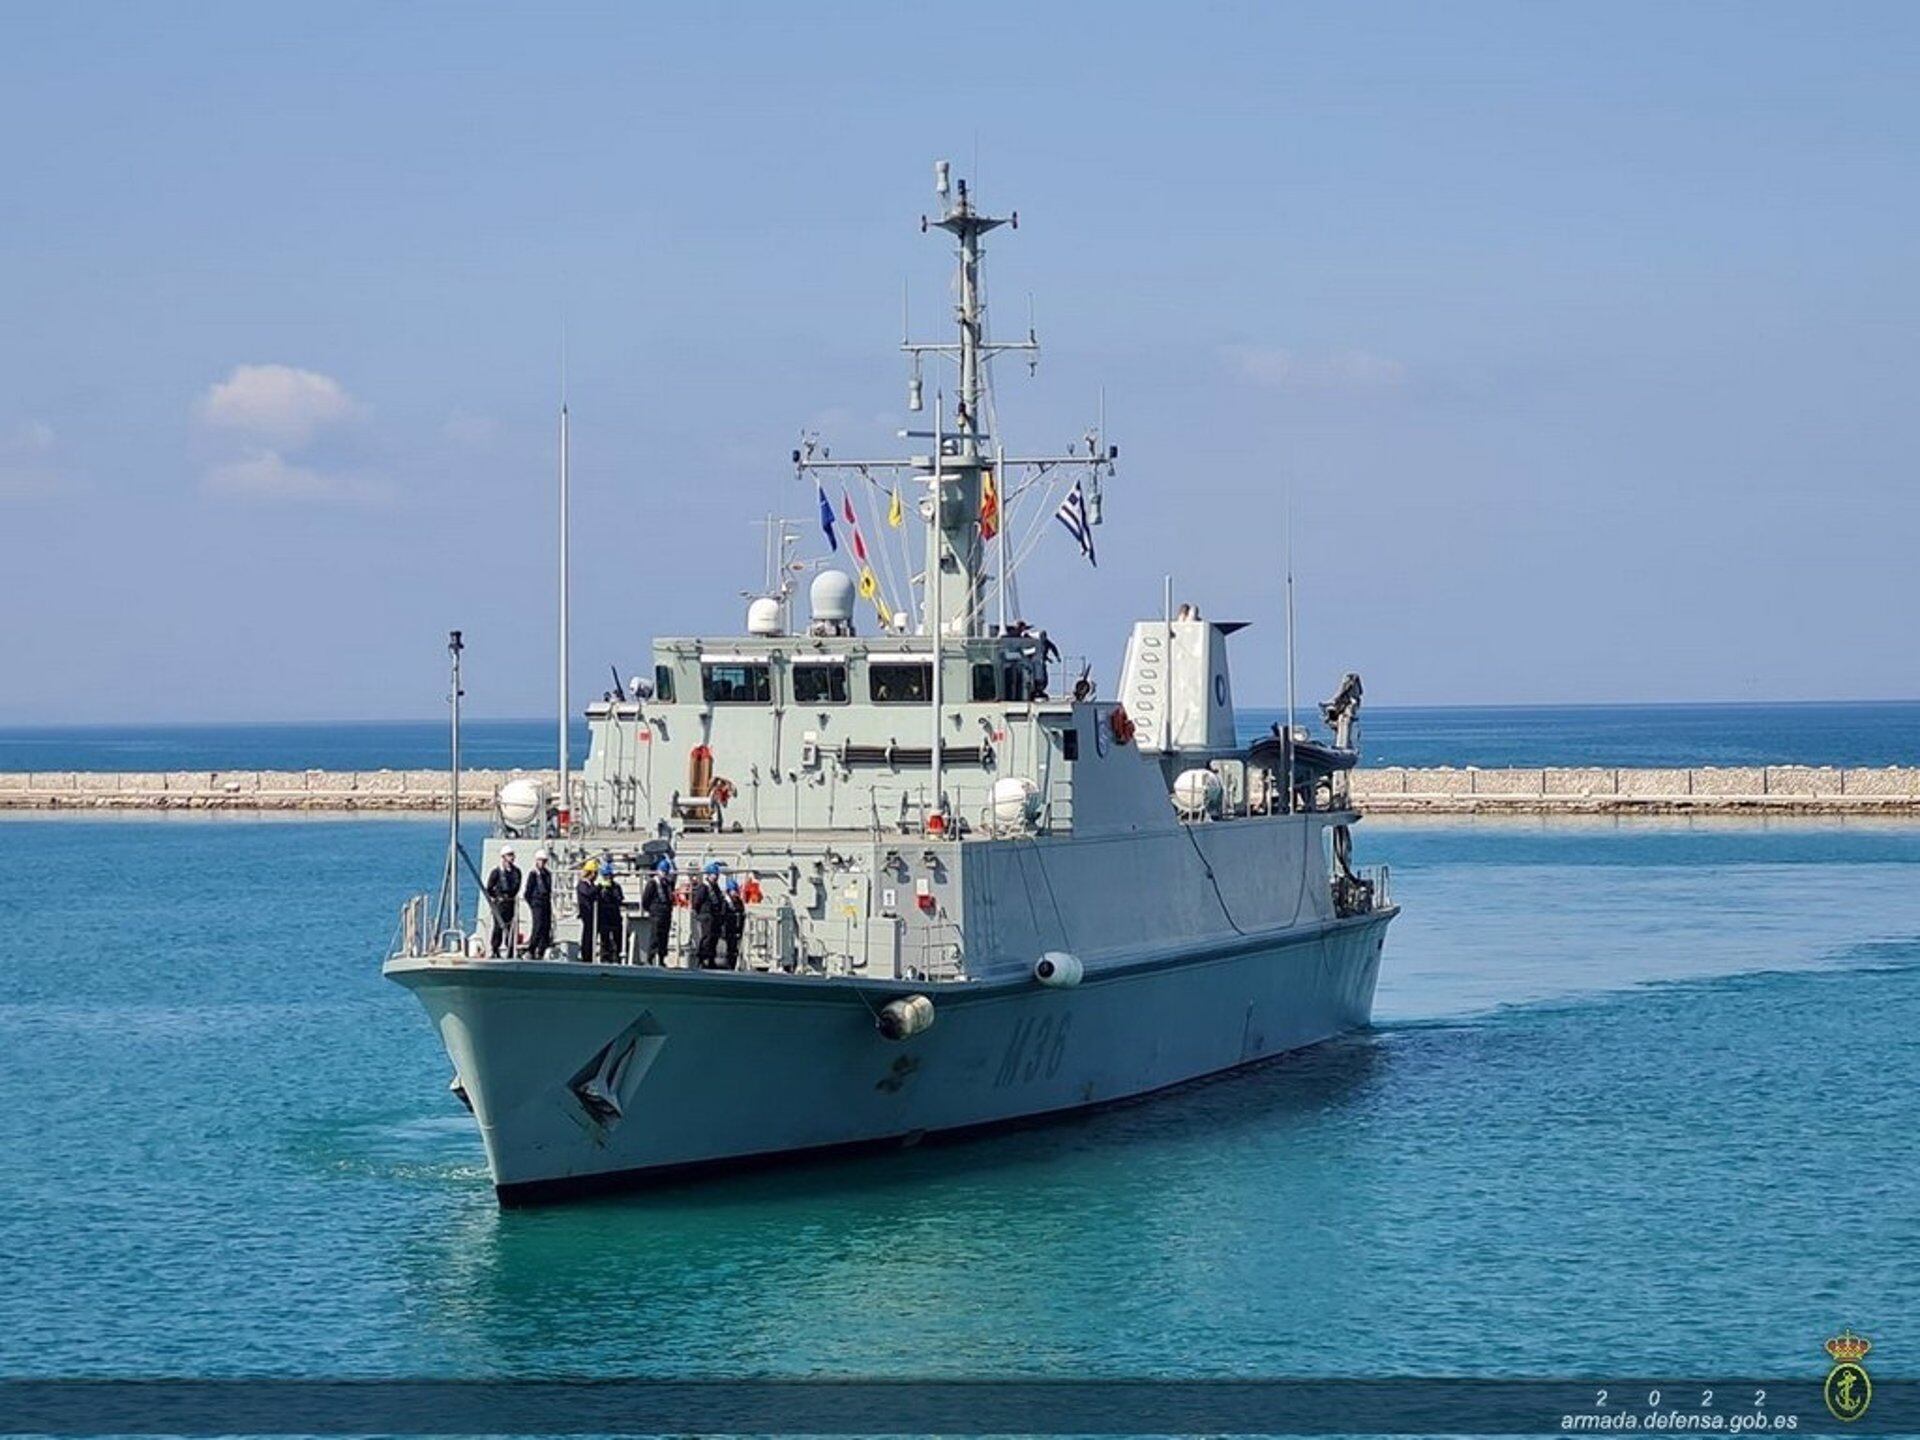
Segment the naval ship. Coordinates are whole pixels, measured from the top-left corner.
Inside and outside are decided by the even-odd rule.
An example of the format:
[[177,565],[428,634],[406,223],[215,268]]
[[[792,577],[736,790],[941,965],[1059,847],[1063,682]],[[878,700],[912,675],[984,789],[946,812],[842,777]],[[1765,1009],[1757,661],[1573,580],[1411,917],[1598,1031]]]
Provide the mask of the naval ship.
[[[1227,642],[1237,629],[1163,593],[1131,630],[1114,699],[1019,612],[1013,578],[1026,553],[1050,545],[1065,564],[1089,563],[1119,453],[1096,428],[1061,454],[1009,452],[994,421],[991,358],[1038,344],[988,338],[981,239],[1008,222],[982,213],[944,163],[935,169],[939,210],[920,224],[954,237],[954,338],[907,343],[908,410],[929,416],[899,459],[844,459],[811,435],[791,454],[807,513],[818,507],[822,551],[797,616],[802,561],[791,529],[769,534],[766,589],[746,606],[745,635],[655,637],[650,671],[586,708],[591,750],[577,775],[567,756],[566,417],[560,412],[560,718],[557,784],[509,781],[477,865],[459,845],[459,634],[453,635],[454,801],[441,893],[408,902],[383,973],[419,998],[452,1059],[452,1090],[473,1112],[500,1203],[538,1201],[726,1165],[909,1142],[1098,1107],[1274,1057],[1367,1025],[1389,921],[1386,869],[1355,870],[1350,854],[1361,684],[1350,674],[1322,710],[1325,737],[1295,725],[1289,720],[1245,744],[1237,733]],[[476,882],[509,850],[552,855],[556,945],[539,959],[525,955],[526,904],[500,959],[489,956],[490,902],[461,907],[462,871]],[[709,968],[690,958],[688,886],[714,863],[746,888],[745,933],[733,968]],[[573,880],[590,860],[618,875],[630,915],[613,964],[580,952]],[[640,890],[665,859],[679,878],[672,941],[664,964],[648,961]]]

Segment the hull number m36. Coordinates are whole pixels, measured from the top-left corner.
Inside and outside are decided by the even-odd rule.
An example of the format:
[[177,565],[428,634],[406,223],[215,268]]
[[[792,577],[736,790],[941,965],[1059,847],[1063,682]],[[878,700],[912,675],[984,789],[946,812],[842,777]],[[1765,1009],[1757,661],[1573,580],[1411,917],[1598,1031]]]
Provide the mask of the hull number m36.
[[1068,1039],[1072,1016],[1068,1014],[1057,1017],[1050,1015],[1023,1018],[1014,1026],[1002,1056],[993,1084],[996,1089],[1055,1077],[1060,1070]]

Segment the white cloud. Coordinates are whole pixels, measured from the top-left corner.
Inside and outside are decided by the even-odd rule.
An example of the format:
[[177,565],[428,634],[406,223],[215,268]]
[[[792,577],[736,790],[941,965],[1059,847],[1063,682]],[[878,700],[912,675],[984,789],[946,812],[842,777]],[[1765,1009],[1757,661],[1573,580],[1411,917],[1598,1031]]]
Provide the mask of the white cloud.
[[210,494],[233,499],[269,502],[338,502],[377,504],[388,498],[385,488],[355,477],[325,472],[290,461],[275,449],[257,449],[242,457],[213,466],[203,478],[203,489]]
[[1290,390],[1379,390],[1397,387],[1407,378],[1404,363],[1357,349],[1318,356],[1304,356],[1281,347],[1240,345],[1227,347],[1223,353],[1230,367],[1243,380],[1266,388]]
[[239,453],[217,460],[203,475],[202,490],[209,495],[254,502],[380,503],[389,497],[385,487],[354,475],[321,468],[302,458],[300,453],[324,434],[353,420],[363,409],[340,382],[327,375],[282,364],[240,364],[196,401],[196,413],[203,426],[235,437]]
[[63,478],[54,465],[52,458],[56,438],[53,428],[44,421],[29,418],[0,435],[0,500],[32,499],[51,495],[64,488]]
[[284,448],[299,448],[324,429],[351,419],[360,408],[339,381],[326,375],[281,364],[238,364],[226,379],[213,384],[197,403],[198,416],[208,426],[237,432],[260,442]]

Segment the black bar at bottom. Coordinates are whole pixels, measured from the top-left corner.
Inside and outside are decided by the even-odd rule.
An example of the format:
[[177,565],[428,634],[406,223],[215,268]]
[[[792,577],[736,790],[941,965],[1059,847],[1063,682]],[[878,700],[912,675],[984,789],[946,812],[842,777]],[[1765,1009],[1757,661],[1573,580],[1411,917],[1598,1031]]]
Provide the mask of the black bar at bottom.
[[1866,1413],[1843,1425],[1824,1406],[1821,1377],[1784,1379],[1670,1378],[1497,1380],[1470,1378],[883,1380],[0,1379],[0,1435],[618,1435],[699,1434],[848,1435],[1367,1435],[1676,1434],[1763,1435],[1920,1433],[1920,1381],[1877,1380]]

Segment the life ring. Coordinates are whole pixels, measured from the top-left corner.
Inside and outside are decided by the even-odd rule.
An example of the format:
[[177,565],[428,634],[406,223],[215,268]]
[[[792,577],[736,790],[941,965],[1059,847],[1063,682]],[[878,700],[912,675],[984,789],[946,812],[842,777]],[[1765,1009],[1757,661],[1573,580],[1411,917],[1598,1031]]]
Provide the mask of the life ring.
[[1122,745],[1131,743],[1135,734],[1135,725],[1122,705],[1115,705],[1109,713],[1108,721],[1111,733],[1116,742]]

